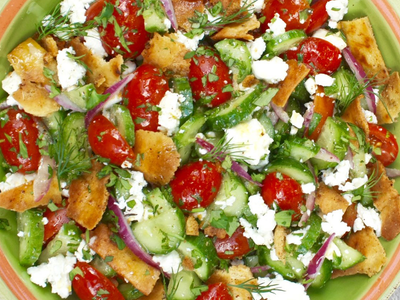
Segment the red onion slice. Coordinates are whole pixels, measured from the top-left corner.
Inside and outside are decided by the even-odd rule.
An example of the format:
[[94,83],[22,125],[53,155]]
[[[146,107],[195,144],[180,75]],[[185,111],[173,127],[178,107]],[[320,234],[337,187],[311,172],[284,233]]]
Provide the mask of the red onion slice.
[[348,160],[350,164],[350,168],[353,169],[354,169],[354,164],[353,153],[350,147],[348,147],[348,149],[346,153],[346,155],[344,159],[344,160]]
[[289,121],[289,117],[287,113],[283,108],[278,106],[272,102],[270,104],[272,108],[280,120],[281,120],[285,123],[288,123]]
[[104,94],[110,94],[106,100],[100,103],[94,108],[87,113],[85,117],[85,126],[87,127],[90,123],[94,116],[95,116],[102,110],[106,107],[110,106],[116,103],[120,102],[120,100],[118,96],[118,93],[133,79],[134,75],[132,72],[131,74],[130,74],[120,81],[116,83],[106,90]]
[[[364,85],[369,79],[366,74],[362,67],[356,59],[351,52],[349,47],[346,47],[342,52],[345,59],[351,70],[352,70],[360,84]],[[376,114],[376,101],[375,103],[376,98],[372,88],[371,86],[367,86],[364,94],[366,99],[367,104],[370,111],[371,111]]]
[[37,176],[34,181],[33,186],[34,201],[39,202],[46,195],[50,188],[52,181],[53,177],[51,175],[50,177],[49,168],[50,168],[54,170],[56,165],[54,159],[51,158],[47,155],[43,155],[41,158],[40,164],[37,172]]
[[322,246],[315,255],[308,266],[307,273],[305,280],[309,282],[303,286],[307,289],[311,284],[311,282],[318,274],[324,261],[326,253],[329,247],[335,236],[335,234],[331,234],[333,235],[329,236]]
[[304,115],[304,117],[303,115],[304,120],[303,124],[306,129],[309,128],[312,118],[312,117],[314,113],[314,103],[310,103],[309,110],[308,108]]
[[316,158],[317,158],[324,161],[331,162],[340,163],[340,159],[337,156],[323,148],[320,148],[320,150],[315,157]]
[[[232,171],[236,172],[238,176],[256,185],[261,187],[263,185],[262,184],[258,182],[253,180],[250,175],[246,172],[240,164],[235,161],[232,161],[232,165],[231,167]],[[196,143],[198,144],[207,151],[209,152],[213,150],[214,149],[214,145],[210,143],[209,142],[199,138],[196,138]],[[226,153],[217,153],[216,159],[220,160],[218,161],[222,161],[226,158]]]
[[[68,98],[65,94],[61,93],[53,98],[59,105],[68,110],[70,110],[78,112],[85,112],[86,110],[79,107]],[[46,84],[45,89],[49,92],[51,92],[51,87],[47,85]]]
[[399,169],[389,168],[385,168],[386,170],[386,175],[390,178],[395,178],[400,177],[400,171]]
[[311,213],[314,209],[315,205],[315,201],[316,197],[315,196],[315,192],[311,192],[313,193],[308,194],[306,198],[306,206],[307,210],[303,213],[301,218],[299,222],[299,226],[302,227],[306,223],[309,218]]
[[165,12],[169,19],[174,30],[177,31],[178,29],[178,25],[176,17],[174,10],[174,7],[171,0],[161,0],[165,10]]
[[250,268],[251,272],[254,274],[255,274],[267,271],[271,269],[271,267],[266,265],[264,266],[258,266]]
[[153,261],[152,256],[145,251],[138,242],[134,236],[131,229],[124,216],[123,213],[116,203],[117,201],[111,196],[109,196],[108,204],[108,208],[113,211],[118,218],[119,235],[125,243],[128,248],[140,259],[149,265],[159,270],[161,270],[160,266],[155,262]]

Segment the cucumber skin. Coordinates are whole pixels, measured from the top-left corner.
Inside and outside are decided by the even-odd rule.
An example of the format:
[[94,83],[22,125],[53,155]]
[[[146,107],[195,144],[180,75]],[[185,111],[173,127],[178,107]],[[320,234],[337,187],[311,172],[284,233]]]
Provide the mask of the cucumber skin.
[[332,274],[333,268],[333,266],[332,261],[328,260],[329,259],[324,259],[320,270],[318,274],[311,284],[311,287],[319,289],[323,287],[330,279]]
[[270,253],[270,249],[264,246],[259,246],[258,249],[257,253],[259,258],[259,264],[262,265],[267,265],[271,267],[275,272],[277,272],[282,275],[285,279],[292,280],[296,280],[298,275],[294,272],[293,268],[288,263],[284,264],[283,262],[279,260],[275,261],[271,259]]
[[342,270],[345,270],[365,260],[366,258],[364,255],[357,250],[349,246],[342,240],[336,237],[335,237],[333,241],[337,247],[338,247],[341,252],[341,257],[340,264],[338,265],[334,265],[332,266],[336,269]]
[[266,47],[267,56],[269,57],[276,56],[286,51],[300,43],[300,42],[306,38],[307,38],[307,34],[302,30],[295,29],[286,32],[280,35],[269,40]]
[[172,275],[169,282],[167,290],[168,298],[170,300],[195,300],[197,296],[193,293],[192,288],[197,287],[201,285],[201,281],[198,277],[195,272],[191,271],[184,270]]
[[111,120],[112,122],[117,128],[120,133],[125,139],[131,147],[133,147],[135,143],[135,126],[132,117],[128,108],[122,105],[116,104],[111,107],[110,112]]
[[22,232],[25,234],[21,237],[19,237],[19,261],[22,266],[28,267],[33,265],[39,258],[42,251],[42,247],[44,238],[44,225],[42,221],[43,217],[43,210],[34,208],[21,213],[17,213],[17,224],[18,232]]
[[265,169],[267,173],[278,172],[282,173],[304,184],[309,183],[315,183],[315,179],[312,173],[309,168],[305,164],[301,163],[293,158],[287,157],[282,157],[284,158],[279,158],[267,165]]

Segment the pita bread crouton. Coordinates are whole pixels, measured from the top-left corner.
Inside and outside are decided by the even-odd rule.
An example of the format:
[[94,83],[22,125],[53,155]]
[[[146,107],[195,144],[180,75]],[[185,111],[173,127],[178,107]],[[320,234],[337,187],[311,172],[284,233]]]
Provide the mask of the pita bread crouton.
[[349,21],[345,21],[339,22],[339,29],[341,29],[345,35],[349,46],[352,53],[356,59],[361,65],[369,78],[373,78],[379,82],[385,81],[389,77],[389,73],[387,69],[381,53],[376,42],[371,24],[367,16],[363,18],[356,19]]
[[[221,282],[227,284],[237,285],[242,283],[248,281],[248,284],[257,284],[257,282],[254,278],[250,268],[244,265],[239,265],[237,266],[231,266],[228,271],[222,270],[216,270],[207,281],[208,284],[212,284]],[[228,287],[232,295],[234,300],[249,300],[253,299],[251,294],[247,290],[235,287],[229,286]]]
[[135,139],[136,137],[135,145],[133,149],[134,153],[138,156],[137,162],[133,167],[134,169],[143,173],[146,180],[147,181],[153,184],[162,186],[169,183],[180,164],[180,156],[172,139],[160,132],[154,132],[142,130],[137,130]]
[[369,127],[361,106],[361,101],[360,101],[364,96],[362,95],[358,97],[347,107],[347,108],[343,114],[342,116],[342,120],[346,122],[354,124],[363,130],[367,137],[369,134]]
[[166,299],[165,290],[164,286],[161,280],[158,280],[151,293],[147,296],[143,296],[138,299],[142,300],[157,300]]
[[19,89],[12,95],[15,99],[22,107],[24,111],[34,116],[40,117],[44,117],[49,115],[59,110],[60,106],[54,99],[50,98],[49,93],[45,88],[37,84],[27,81],[23,81],[21,84]]
[[33,191],[33,187],[34,181],[27,182],[27,183],[9,190],[0,193],[0,207],[5,209],[10,210],[21,212],[25,211],[29,209],[41,206],[46,206],[51,201],[57,204],[61,203],[62,198],[57,179],[55,175],[54,175],[49,189],[45,196],[41,200],[37,202],[35,201]]
[[241,0],[211,0],[210,3],[213,6],[221,2],[222,4],[223,9],[226,11],[226,15],[228,16],[238,12],[241,8]]
[[382,268],[386,261],[386,254],[384,249],[379,240],[376,236],[372,228],[367,227],[360,231],[354,232],[356,233],[351,233],[349,239],[345,242],[350,246],[362,253],[366,258],[363,262],[361,262],[354,266],[346,270],[333,270],[332,278],[350,275],[359,274],[365,274],[370,277],[378,273]]
[[374,204],[376,208],[380,211],[380,215],[382,222],[381,235],[387,240],[391,240],[395,238],[400,232],[400,196],[396,189],[393,187],[394,181],[387,178],[385,167],[378,161],[374,168],[377,178],[381,178],[371,189],[372,192],[377,193],[374,195],[378,196],[374,199]]
[[148,265],[140,259],[126,246],[121,250],[111,239],[113,232],[104,224],[99,224],[99,226],[91,232],[89,247],[95,251],[98,255],[104,259],[107,257],[113,257],[113,260],[107,263],[121,276],[126,279],[131,283],[141,292],[146,295],[148,295],[152,292],[154,287],[160,276],[160,272],[156,269]]
[[193,236],[199,236],[199,225],[194,216],[190,214],[186,220],[186,235]]
[[226,237],[227,235],[227,233],[225,229],[220,228],[216,228],[212,226],[209,226],[204,229],[204,234],[209,237],[213,237],[215,236],[220,239],[222,239]]
[[188,19],[191,18],[195,15],[195,11],[198,11],[202,13],[204,10],[204,5],[202,0],[185,1],[179,0],[172,0],[172,4],[173,4],[178,26],[184,29],[188,32],[192,29],[191,24]]
[[299,63],[295,60],[288,60],[287,63],[289,67],[286,78],[281,82],[280,82],[278,86],[279,90],[272,100],[276,105],[280,107],[284,107],[289,99],[290,96],[299,83],[309,74],[310,70],[305,64]]
[[257,29],[260,27],[260,23],[254,14],[252,17],[245,21],[241,23],[231,24],[226,26],[215,34],[210,37],[215,41],[226,39],[241,39],[249,41],[254,40],[254,36],[248,32]]
[[97,178],[97,173],[101,170],[103,165],[93,160],[92,165],[91,173],[84,173],[82,177],[73,181],[70,186],[69,192],[70,194],[69,203],[67,209],[67,216],[75,221],[82,226],[90,230],[94,228],[100,221],[107,206],[109,194],[106,185],[110,177],[106,176],[101,179]]
[[380,101],[378,102],[376,114],[378,120],[378,124],[386,124],[393,123],[393,121],[397,119],[400,112],[400,77],[398,72],[394,72],[389,78],[388,82],[381,94]]
[[144,63],[147,63],[159,68],[161,68],[163,72],[167,74],[170,73],[176,74],[182,76],[187,76],[189,72],[190,60],[184,59],[184,57],[189,51],[184,44],[176,41],[178,35],[174,34],[161,36],[159,33],[155,33],[153,38],[149,42],[148,47],[141,53],[144,59]]
[[337,210],[341,209],[344,213],[350,204],[348,202],[340,193],[324,184],[323,182],[320,182],[319,186],[316,192],[316,197],[315,204],[319,206],[319,208],[324,215]]
[[275,250],[276,254],[280,260],[284,263],[286,263],[286,253],[285,249],[286,243],[286,237],[288,233],[288,231],[286,227],[279,225],[275,227],[274,236],[274,242]]
[[92,72],[87,72],[88,80],[89,82],[94,84],[98,93],[102,93],[109,87],[120,80],[121,72],[122,74],[121,67],[123,64],[123,58],[120,54],[110,60],[106,61],[102,58],[98,56],[93,54],[91,50],[82,43],[79,38],[75,38],[70,42],[75,51],[77,56],[83,56],[81,59],[88,67]]

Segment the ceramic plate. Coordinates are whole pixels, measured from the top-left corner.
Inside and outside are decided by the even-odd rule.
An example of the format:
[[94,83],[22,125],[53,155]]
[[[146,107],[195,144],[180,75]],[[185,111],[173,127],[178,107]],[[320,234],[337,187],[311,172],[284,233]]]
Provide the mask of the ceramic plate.
[[[388,299],[400,282],[400,235],[391,242],[382,241],[388,257],[388,261],[382,272],[371,278],[361,275],[335,279],[330,281],[326,287],[321,290],[310,290],[311,300],[322,300],[345,299],[352,300],[361,299],[365,300],[382,299]],[[6,56],[15,46],[33,34],[38,23],[55,5],[59,1],[55,0],[0,0],[0,81],[4,78],[10,68]],[[43,289],[31,283],[25,269],[18,264],[18,242],[16,228],[15,213],[0,209],[0,218],[8,218],[13,229],[9,231],[0,231],[0,276],[4,282],[0,282],[0,299],[13,299],[12,293],[19,299],[29,300],[38,299],[42,300],[59,299],[56,295],[50,294],[50,287]],[[396,13],[400,13],[400,0],[350,0],[348,18],[351,19],[356,17],[369,16],[371,21],[381,50],[388,66],[393,70],[400,71],[400,20]],[[400,123],[389,128],[393,132],[400,138]],[[395,163],[395,167],[400,168],[400,158]],[[395,186],[400,191],[400,179]],[[0,99],[6,94],[0,90]]]

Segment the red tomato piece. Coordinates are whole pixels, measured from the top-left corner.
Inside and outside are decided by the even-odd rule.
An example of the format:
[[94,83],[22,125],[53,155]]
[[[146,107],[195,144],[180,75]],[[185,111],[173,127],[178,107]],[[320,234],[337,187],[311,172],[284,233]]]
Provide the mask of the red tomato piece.
[[320,0],[318,1],[317,1],[311,5],[312,12],[310,17],[310,21],[306,31],[307,34],[310,34],[315,31],[322,27],[322,26],[329,18],[329,16],[326,9],[326,5],[329,0]]
[[39,166],[41,157],[37,143],[39,133],[36,122],[34,121],[32,117],[23,111],[18,109],[10,108],[5,115],[1,116],[0,137],[0,147],[3,155],[6,161],[9,165],[19,167],[19,172],[24,173],[37,170]]
[[140,55],[150,37],[149,33],[145,29],[143,16],[138,14],[139,10],[135,3],[129,0],[99,0],[90,6],[86,13],[87,20],[91,20],[100,15],[107,2],[113,4],[114,8],[111,18],[107,21],[107,25],[104,27],[99,24],[99,30],[103,46],[107,53],[112,56],[116,56],[118,54],[122,54],[124,58],[135,58]]
[[158,116],[159,114],[156,107],[160,102],[169,88],[167,79],[160,69],[147,64],[138,67],[134,73],[134,77],[128,84],[126,88],[128,101],[128,108],[135,123],[135,130],[142,129],[152,131],[157,131],[158,125]]
[[197,300],[233,300],[233,298],[229,291],[229,290],[226,284],[222,283],[213,283],[215,284],[210,284],[207,291],[202,292],[196,299]]
[[304,202],[303,193],[300,185],[297,181],[286,175],[281,173],[278,177],[276,171],[267,175],[263,182],[261,193],[265,203],[271,208],[275,202],[282,210],[294,210],[294,215],[292,216],[292,220],[298,220],[300,216],[300,209]]
[[377,148],[380,148],[380,154],[373,152],[374,155],[385,167],[388,166],[396,160],[399,150],[397,140],[395,136],[389,131],[383,127],[375,124],[369,123],[369,131],[370,131],[369,135],[370,143]]
[[317,113],[321,115],[321,118],[318,124],[314,130],[310,135],[307,128],[305,135],[309,138],[315,141],[317,140],[326,121],[326,120],[329,116],[333,116],[334,110],[335,100],[327,96],[324,94],[324,90],[322,86],[319,86],[316,93],[314,97],[314,113]]
[[88,130],[88,139],[91,147],[94,153],[103,157],[110,159],[111,164],[121,165],[125,160],[134,158],[133,150],[111,121],[102,115],[96,115],[93,119],[89,125]]
[[67,216],[67,209],[66,207],[62,207],[55,211],[51,211],[51,210],[47,208],[42,217],[47,218],[48,222],[44,227],[44,243],[46,243],[53,237],[54,237],[64,224],[69,222],[70,220]]
[[206,161],[199,161],[185,165],[176,171],[174,179],[170,183],[174,200],[179,207],[186,210],[190,210],[201,207],[207,207],[212,203],[218,192],[222,181],[221,171],[219,165]]
[[123,296],[114,284],[104,275],[96,269],[87,263],[78,261],[76,265],[82,271],[83,275],[77,274],[72,281],[72,286],[75,292],[81,300],[93,300],[98,299],[119,300],[124,300]]
[[265,32],[269,27],[268,25],[275,16],[275,14],[279,14],[280,19],[282,19],[286,24],[286,31],[294,29],[306,29],[310,21],[309,15],[310,11],[309,1],[305,0],[267,0],[261,14],[265,17],[265,21],[262,22],[260,27],[262,32]]
[[313,37],[308,37],[300,43],[296,49],[292,50],[288,50],[286,53],[288,59],[294,59],[299,60],[308,66],[315,73],[321,73],[330,74],[337,70],[341,64],[342,58],[340,50],[335,46],[327,41],[319,38]]
[[232,80],[229,74],[229,69],[216,52],[210,48],[202,48],[201,55],[199,52],[191,59],[189,71],[190,84],[193,94],[194,99],[197,101],[202,100],[203,103],[210,107],[215,107],[224,103],[230,99],[233,94],[229,91],[224,91],[225,87],[232,84]]
[[240,257],[248,253],[251,249],[249,245],[248,240],[243,234],[245,230],[241,227],[238,227],[236,231],[229,237],[227,234],[226,237],[222,239],[218,238],[214,241],[214,245],[216,249],[218,257],[222,259],[232,259]]

